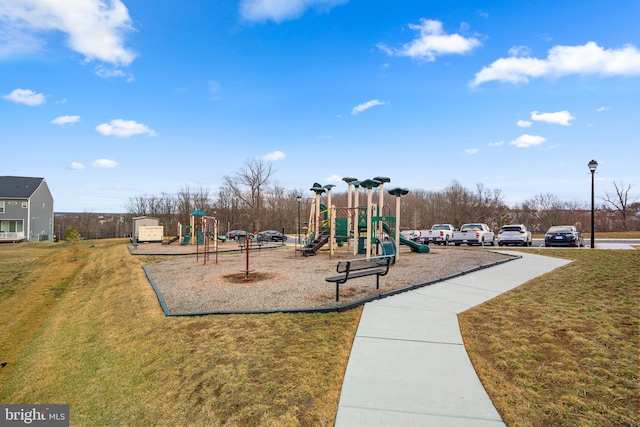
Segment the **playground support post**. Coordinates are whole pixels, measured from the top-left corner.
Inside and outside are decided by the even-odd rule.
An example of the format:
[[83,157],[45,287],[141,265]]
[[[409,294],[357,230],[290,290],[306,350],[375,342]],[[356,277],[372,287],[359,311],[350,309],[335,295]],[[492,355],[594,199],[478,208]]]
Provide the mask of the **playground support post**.
[[[302,198],[299,194],[296,198],[298,210],[297,232],[296,253],[297,253],[298,246],[301,242],[300,241],[300,236],[301,216],[301,204]],[[301,249],[302,245],[300,245]]]
[[[379,182],[378,195],[379,199],[378,204],[378,215],[383,216],[384,204],[384,184],[390,182],[391,178],[386,177],[377,176],[372,179]],[[381,221],[377,232],[379,236],[383,236],[383,224]]]
[[[353,187],[351,183],[351,182],[348,183],[347,200],[347,206],[349,214],[348,213],[347,222],[347,235],[348,237],[349,232],[351,229],[353,220],[351,215],[352,209],[351,211],[352,205],[352,193]],[[349,240],[347,237],[347,244],[348,244]]]
[[[395,188],[388,191],[390,194],[396,197],[396,208],[395,213],[396,217],[395,240],[398,243],[395,243],[399,245],[400,239],[400,200],[401,196],[405,195],[409,193],[409,189],[399,188]],[[395,255],[396,261],[399,257],[399,250],[397,250]]]
[[[347,199],[347,207],[349,212],[351,212],[351,208],[353,207],[352,202],[352,198],[353,188],[354,182],[357,182],[357,178],[348,177],[344,177],[342,180],[348,184]],[[348,215],[347,222],[347,232],[352,229],[352,217]]]
[[369,179],[361,182],[361,186],[367,188],[367,217],[366,250],[366,258],[368,259],[371,257],[372,249],[371,241],[372,235],[371,236],[372,220],[372,189],[379,186],[380,182],[374,179]]
[[329,230],[329,246],[330,260],[332,255],[334,255],[335,247],[334,243],[335,231],[335,214],[332,206],[331,189],[336,185],[330,184],[323,186],[326,190],[327,194],[327,215]]
[[354,184],[354,199],[355,217],[353,221],[354,246],[353,251],[353,256],[357,255],[358,251],[358,247],[359,231],[358,229],[359,215],[358,211],[359,203],[360,184],[357,180]]
[[[395,238],[396,246],[397,244],[399,249],[400,238],[399,240],[400,226],[400,196],[396,196],[396,209],[395,213],[396,217]],[[396,250],[395,256],[396,262],[399,258],[399,250]]]
[[218,262],[218,227],[219,223],[217,217],[214,217],[214,242],[215,260],[216,265]]
[[372,236],[371,232],[372,222],[372,207],[373,209],[372,200],[372,189],[368,187],[367,192],[367,221],[366,244],[366,258],[369,259],[371,255],[371,240]]
[[250,239],[249,235],[245,235],[245,244],[246,252],[245,250],[246,256],[246,263],[245,274],[245,278],[248,278],[249,272],[249,254],[250,252],[249,247],[250,243]]

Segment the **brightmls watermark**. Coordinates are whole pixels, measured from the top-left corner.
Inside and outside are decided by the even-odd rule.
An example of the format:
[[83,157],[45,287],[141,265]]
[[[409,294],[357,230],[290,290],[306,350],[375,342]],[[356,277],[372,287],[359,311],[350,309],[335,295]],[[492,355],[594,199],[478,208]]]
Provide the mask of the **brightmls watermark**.
[[15,404],[0,404],[0,427],[11,426],[24,426],[49,427],[69,427],[69,404],[52,404],[48,405],[42,404],[33,405]]

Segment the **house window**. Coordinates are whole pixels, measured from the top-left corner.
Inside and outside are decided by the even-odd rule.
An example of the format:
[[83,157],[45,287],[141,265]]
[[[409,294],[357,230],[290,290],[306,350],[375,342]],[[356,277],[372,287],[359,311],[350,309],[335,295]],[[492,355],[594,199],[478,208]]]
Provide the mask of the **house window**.
[[44,201],[42,204],[42,209],[45,209],[46,207],[46,205]]
[[0,201],[0,213],[4,213],[5,211],[5,203],[4,201]]
[[17,221],[0,221],[0,232],[22,232],[23,230],[23,223],[22,219]]
[[28,205],[29,204],[25,201],[23,201],[22,204],[22,208],[26,209]]

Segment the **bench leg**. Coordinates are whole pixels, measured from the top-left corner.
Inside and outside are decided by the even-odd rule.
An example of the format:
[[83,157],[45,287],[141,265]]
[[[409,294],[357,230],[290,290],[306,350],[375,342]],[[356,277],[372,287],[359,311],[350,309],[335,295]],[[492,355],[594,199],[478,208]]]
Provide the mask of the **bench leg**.
[[340,283],[336,282],[336,302],[340,301],[339,300],[339,284]]
[[380,275],[376,274],[376,289],[379,289],[379,279]]

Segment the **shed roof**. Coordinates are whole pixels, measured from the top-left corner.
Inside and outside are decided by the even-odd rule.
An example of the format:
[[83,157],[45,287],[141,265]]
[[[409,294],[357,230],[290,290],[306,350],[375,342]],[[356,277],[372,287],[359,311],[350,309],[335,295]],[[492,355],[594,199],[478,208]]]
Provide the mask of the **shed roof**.
[[27,199],[31,197],[36,189],[39,187],[45,178],[8,176],[0,176],[0,198],[6,198]]

